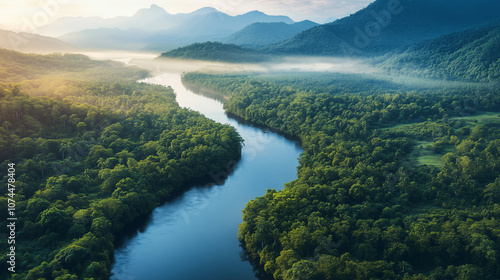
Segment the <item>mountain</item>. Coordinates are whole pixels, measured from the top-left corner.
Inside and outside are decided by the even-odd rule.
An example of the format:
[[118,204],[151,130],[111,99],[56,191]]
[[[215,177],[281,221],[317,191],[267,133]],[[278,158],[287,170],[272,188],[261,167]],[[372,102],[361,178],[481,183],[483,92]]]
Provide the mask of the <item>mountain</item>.
[[204,43],[195,43],[185,47],[175,49],[161,54],[160,58],[173,58],[197,60],[218,61],[235,63],[258,62],[266,61],[269,57],[254,50],[231,44],[223,44],[219,42],[206,42]]
[[290,38],[303,31],[319,25],[319,24],[306,20],[305,21],[289,24],[283,22],[267,23],[260,22],[251,24],[239,31],[224,39],[223,43],[233,44],[250,47],[258,47],[267,45],[277,43]]
[[[258,11],[253,11],[239,16],[231,16],[211,8],[203,8],[191,13],[171,15],[157,5],[153,5],[149,8],[140,10],[131,17],[122,17],[110,19],[90,18],[67,18],[58,20],[42,31],[52,33],[73,30],[57,38],[69,43],[90,48],[159,50],[171,49],[187,45],[196,42],[219,41],[255,22],[277,22],[294,23],[290,18],[283,16],[270,16]],[[65,24],[64,28],[61,23]]]
[[394,51],[389,53],[383,57],[384,61],[378,65],[392,73],[411,75],[416,75],[440,79],[446,79],[461,80],[479,82],[493,82],[500,83],[500,21],[477,27],[454,33],[413,45],[402,50]]
[[252,23],[257,22],[284,22],[290,24],[295,22],[288,17],[286,16],[271,16],[259,11],[255,10],[250,12],[237,16],[234,18],[241,22],[237,29],[240,29]]
[[[124,30],[131,29],[139,29],[147,31],[151,31],[168,30],[174,28],[182,28],[186,26],[197,25],[192,22],[199,22],[199,18],[211,15],[209,18],[217,18],[224,23],[234,25],[227,27],[235,32],[254,22],[279,22],[294,23],[291,19],[285,16],[270,16],[258,11],[254,11],[241,15],[233,17],[227,15],[211,7],[202,8],[190,13],[170,14],[162,8],[157,5],[151,5],[149,8],[140,10],[130,17],[123,16],[107,19],[99,17],[67,17],[59,18],[49,25],[39,28],[40,34],[48,36],[59,37],[71,33],[83,31],[88,29],[117,28]],[[227,26],[216,26],[223,29]]]
[[153,4],[147,9],[141,9],[132,16],[133,19],[141,19],[146,18],[153,19],[162,17],[166,15],[169,15],[165,10],[157,5]]
[[195,11],[190,13],[190,15],[197,16],[203,15],[216,12],[220,12],[216,9],[211,7],[203,7],[205,8],[201,8]]
[[158,30],[159,27],[164,28],[175,24],[174,16],[169,14],[162,8],[156,5],[152,5],[147,9],[142,9],[137,12],[131,17],[126,17],[122,16],[106,19],[99,17],[63,17],[56,20],[50,24],[39,28],[39,33],[47,36],[58,37],[70,33],[77,32],[89,29],[114,28],[126,29],[135,28],[139,28],[152,31],[153,30]]
[[18,33],[4,30],[0,30],[0,48],[28,53],[38,53],[43,54],[57,52],[66,52],[75,51],[79,50],[79,48],[69,44],[57,39],[38,35],[34,34],[24,33]]
[[270,52],[276,53],[343,56],[348,55],[367,55],[380,54],[394,49],[468,28],[500,18],[500,1],[496,0],[376,0],[367,7],[345,18],[307,30],[289,39],[268,48]]
[[108,23],[108,28],[131,29],[138,29],[150,31],[161,30],[167,27],[171,27],[177,24],[176,21],[175,16],[170,14],[160,7],[156,5],[152,5],[147,9],[142,9],[135,13],[132,17],[123,19],[123,21],[118,23],[119,24]]
[[174,42],[181,46],[196,42],[215,41],[219,41],[251,24],[258,22],[279,22],[294,23],[290,18],[281,16],[269,16],[261,12],[253,11],[242,15],[232,16],[217,11],[208,13],[194,17],[180,24],[175,28],[159,32],[150,38],[151,43],[159,44],[169,42]]
[[110,19],[104,19],[100,17],[63,17],[57,19],[52,23],[39,28],[39,34],[46,36],[54,37],[58,37],[69,33],[76,32],[88,29],[108,28],[112,28],[114,26],[118,26],[122,24],[126,21],[127,17],[118,17]]

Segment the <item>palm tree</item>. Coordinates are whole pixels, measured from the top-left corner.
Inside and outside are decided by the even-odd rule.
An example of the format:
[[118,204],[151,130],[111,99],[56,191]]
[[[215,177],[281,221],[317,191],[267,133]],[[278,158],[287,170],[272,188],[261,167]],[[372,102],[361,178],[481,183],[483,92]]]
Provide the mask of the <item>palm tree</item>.
[[8,121],[4,121],[3,126],[8,132],[9,130],[13,125],[12,123]]

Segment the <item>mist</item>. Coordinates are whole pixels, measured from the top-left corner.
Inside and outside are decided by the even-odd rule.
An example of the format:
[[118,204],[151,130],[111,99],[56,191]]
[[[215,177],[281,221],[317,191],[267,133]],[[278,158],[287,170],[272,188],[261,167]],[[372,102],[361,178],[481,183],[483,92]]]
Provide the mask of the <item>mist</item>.
[[180,74],[197,71],[207,73],[228,73],[277,74],[314,72],[321,73],[333,73],[367,75],[367,78],[371,78],[392,83],[400,89],[413,90],[438,89],[443,87],[461,89],[468,87],[478,87],[479,83],[471,82],[438,80],[420,77],[416,75],[397,75],[388,73],[372,64],[372,60],[355,58],[291,56],[285,57],[277,57],[270,61],[259,63],[232,63],[209,61],[189,60],[166,58],[158,58],[158,53],[144,52],[114,51],[96,51],[82,53],[93,59],[100,60],[109,60],[118,61],[128,65],[133,65],[138,66],[147,70],[154,76],[164,73],[176,73]]
[[82,53],[93,59],[102,60],[110,60],[119,61],[131,65],[136,65],[151,71],[152,75],[165,72],[180,73],[198,71],[204,72],[229,73],[241,72],[264,73],[328,72],[337,73],[360,74],[374,74],[380,72],[365,60],[361,59],[344,58],[296,56],[284,57],[276,57],[269,61],[258,63],[230,63],[210,61],[188,60],[165,58],[157,58],[158,54],[145,52],[140,53],[136,52],[118,51],[98,51],[96,52],[88,52]]
[[272,62],[259,64],[258,66],[261,67],[260,71],[265,72],[329,72],[355,74],[373,74],[379,71],[362,59],[328,57],[309,57],[305,56],[299,57],[293,57],[284,57]]

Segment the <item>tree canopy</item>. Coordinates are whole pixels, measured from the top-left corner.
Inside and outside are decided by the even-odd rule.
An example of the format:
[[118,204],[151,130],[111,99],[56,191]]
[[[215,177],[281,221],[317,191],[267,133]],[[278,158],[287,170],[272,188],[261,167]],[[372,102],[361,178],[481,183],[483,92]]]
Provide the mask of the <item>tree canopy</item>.
[[[356,82],[345,83],[342,76],[323,74],[315,87],[310,75],[282,77],[242,74],[214,74],[188,73],[183,78],[186,85],[206,88],[229,97],[225,105],[226,110],[247,120],[274,128],[300,138],[304,151],[300,158],[297,179],[287,184],[282,191],[268,190],[265,195],[249,202],[244,209],[238,236],[248,253],[260,267],[278,279],[495,279],[499,273],[498,262],[500,208],[498,204],[500,172],[499,162],[500,108],[499,89],[481,85],[466,85],[458,88],[422,89],[407,92],[384,88],[389,84],[358,75]],[[363,86],[372,82],[374,90]]]
[[[10,73],[16,73],[15,77],[1,76],[0,96],[0,166],[7,171],[9,163],[16,163],[15,199],[17,215],[23,218],[18,220],[16,251],[19,255],[14,279],[109,279],[115,237],[135,219],[149,213],[162,202],[196,182],[205,182],[211,173],[226,170],[227,163],[239,159],[242,140],[233,127],[214,122],[193,111],[179,107],[171,88],[135,83],[136,79],[145,75],[143,70],[125,67],[109,62],[94,62],[83,56],[63,55],[27,55],[0,50],[0,67]],[[8,279],[7,253],[0,256],[1,264],[0,278]],[[1,211],[2,227],[7,227],[7,211]],[[7,193],[0,196],[2,208],[7,209]],[[114,75],[123,76],[116,82],[108,82]],[[6,241],[0,247],[2,252],[8,252]],[[105,72],[109,70],[109,77],[98,77]],[[2,184],[6,186],[8,177],[2,178]],[[90,73],[86,78],[76,73]]]

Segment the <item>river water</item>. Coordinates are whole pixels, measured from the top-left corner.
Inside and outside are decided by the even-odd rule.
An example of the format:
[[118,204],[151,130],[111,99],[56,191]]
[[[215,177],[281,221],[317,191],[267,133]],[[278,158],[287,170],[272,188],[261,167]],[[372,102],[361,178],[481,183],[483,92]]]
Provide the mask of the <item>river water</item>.
[[242,221],[242,210],[248,201],[265,194],[266,189],[272,188],[280,190],[285,183],[295,179],[299,156],[302,151],[298,143],[268,130],[241,123],[227,116],[224,112],[222,102],[191,92],[184,87],[179,73],[164,73],[142,81],[172,87],[176,93],[179,105],[199,112],[209,118],[221,123],[226,123],[236,128],[245,141],[241,159],[234,170],[226,180],[210,186],[195,186],[179,197],[155,209],[145,224],[128,236],[115,252],[115,262],[112,268],[112,279],[119,280],[235,280],[260,279],[249,262],[243,257],[243,251],[237,239],[238,226]]

